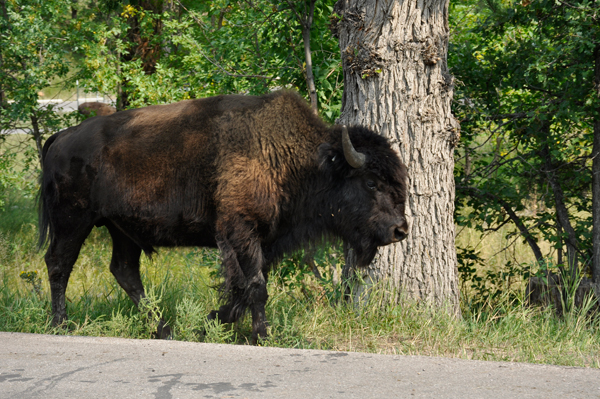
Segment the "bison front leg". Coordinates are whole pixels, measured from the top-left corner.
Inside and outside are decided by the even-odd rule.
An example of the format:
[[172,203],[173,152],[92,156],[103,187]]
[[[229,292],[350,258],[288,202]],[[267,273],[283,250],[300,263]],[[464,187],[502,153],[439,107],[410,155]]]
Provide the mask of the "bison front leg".
[[[263,273],[264,258],[258,240],[238,240],[240,234],[231,234],[226,238],[219,234],[217,241],[222,256],[222,271],[225,277],[224,292],[228,303],[220,307],[218,311],[213,310],[207,318],[212,319],[218,318],[221,322],[232,323],[238,320],[249,307],[252,315],[252,335],[251,340],[252,344],[257,344],[259,339],[267,337],[267,325],[265,313],[265,308],[268,297],[265,277]],[[243,242],[243,245],[235,245],[236,242]]]
[[251,299],[251,303],[250,305],[252,317],[252,332],[251,343],[254,345],[258,344],[259,338],[267,338],[267,323],[265,311],[265,308],[268,297],[266,281],[260,273],[248,287],[248,295]]

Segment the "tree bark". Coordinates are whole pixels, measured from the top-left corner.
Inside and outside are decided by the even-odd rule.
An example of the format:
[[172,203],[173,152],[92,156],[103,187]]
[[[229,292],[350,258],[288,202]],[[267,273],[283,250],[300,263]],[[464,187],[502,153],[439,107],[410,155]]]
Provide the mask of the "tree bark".
[[409,170],[409,195],[406,210],[410,226],[408,238],[401,243],[381,248],[374,261],[364,272],[363,279],[372,282],[386,281],[397,294],[438,305],[447,304],[455,314],[459,314],[459,290],[453,214],[455,197],[453,152],[459,137],[460,126],[451,113],[451,103],[453,92],[453,78],[447,69],[448,29],[448,0],[403,1],[339,0],[334,9],[335,15],[340,17],[332,30],[337,33],[343,60],[344,84],[342,111],[338,123],[364,125],[389,138]]

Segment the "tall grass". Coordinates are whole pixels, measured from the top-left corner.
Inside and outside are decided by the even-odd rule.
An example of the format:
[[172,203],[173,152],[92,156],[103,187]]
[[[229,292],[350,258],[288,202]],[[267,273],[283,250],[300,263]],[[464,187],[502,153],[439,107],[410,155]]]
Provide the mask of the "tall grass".
[[[269,282],[269,300],[267,307],[269,338],[260,344],[268,346],[357,351],[380,353],[453,357],[471,359],[543,363],[600,368],[600,348],[599,319],[573,307],[561,318],[551,309],[530,308],[524,305],[522,289],[506,292],[487,306],[474,306],[468,297],[463,298],[461,320],[423,304],[402,300],[397,304],[390,304],[384,299],[390,297],[383,287],[376,287],[365,304],[355,305],[339,300],[339,288],[306,274],[290,279],[288,266],[274,271]],[[145,310],[157,308],[173,330],[173,339],[204,342],[247,343],[252,332],[249,317],[231,326],[205,320],[209,311],[218,307],[218,295],[214,287],[217,283],[218,253],[213,250],[198,248],[161,249],[152,259],[142,258],[141,271],[148,294],[146,309],[137,310],[109,272],[111,246],[109,234],[104,229],[95,229],[87,240],[71,276],[67,292],[68,327],[59,329],[50,326],[49,290],[42,253],[36,251],[35,209],[33,199],[12,196],[0,217],[0,330],[38,333],[151,338],[158,322]]]

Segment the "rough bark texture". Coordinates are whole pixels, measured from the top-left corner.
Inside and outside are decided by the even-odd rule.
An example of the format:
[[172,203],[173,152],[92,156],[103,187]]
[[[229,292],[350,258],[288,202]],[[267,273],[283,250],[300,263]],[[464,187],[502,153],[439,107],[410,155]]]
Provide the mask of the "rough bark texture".
[[453,150],[459,138],[460,126],[451,113],[451,103],[453,92],[453,79],[447,70],[448,26],[448,0],[401,1],[341,0],[336,4],[332,31],[338,35],[342,55],[344,74],[344,97],[339,123],[366,125],[390,139],[409,169],[409,198],[406,211],[410,226],[408,238],[401,243],[381,248],[373,263],[366,269],[363,278],[374,282],[385,280],[407,297],[424,300],[439,305],[447,303],[458,313],[459,291],[453,217],[455,193],[453,171],[454,167]]

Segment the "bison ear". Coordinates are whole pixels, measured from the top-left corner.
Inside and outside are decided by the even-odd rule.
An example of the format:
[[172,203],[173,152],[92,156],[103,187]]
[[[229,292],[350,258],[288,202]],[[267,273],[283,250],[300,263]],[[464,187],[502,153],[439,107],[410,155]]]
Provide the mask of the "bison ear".
[[343,154],[340,150],[335,148],[329,143],[322,143],[318,148],[318,165],[321,170],[329,170],[338,171],[342,169],[344,162],[340,162],[343,158]]

